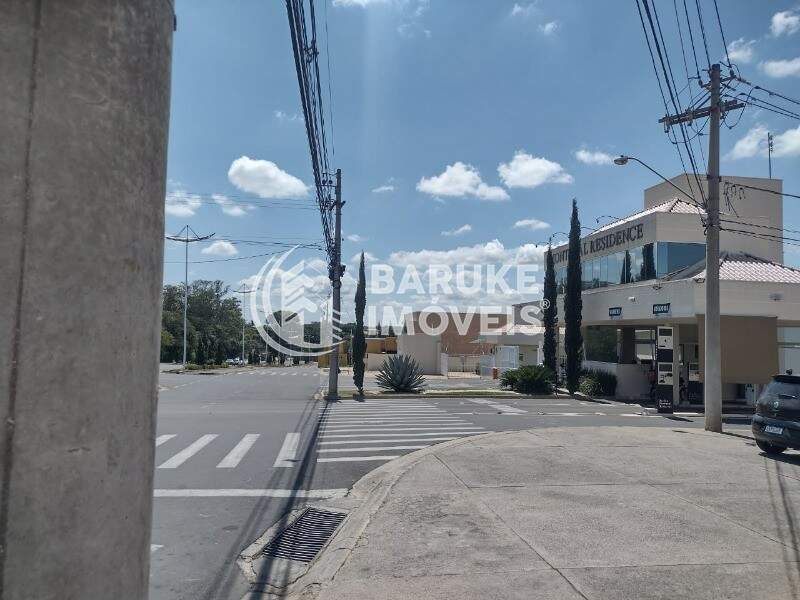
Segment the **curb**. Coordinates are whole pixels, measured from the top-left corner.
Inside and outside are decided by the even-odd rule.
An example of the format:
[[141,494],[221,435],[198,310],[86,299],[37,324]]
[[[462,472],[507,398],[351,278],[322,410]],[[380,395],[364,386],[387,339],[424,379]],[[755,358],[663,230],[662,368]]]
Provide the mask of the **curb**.
[[574,399],[608,405],[616,405],[613,401],[591,397],[586,395],[581,392],[577,391],[571,395],[568,390],[564,388],[558,388],[557,391],[559,393],[570,397]]
[[[333,580],[341,568],[347,561],[373,516],[382,506],[394,485],[419,461],[434,453],[484,438],[518,433],[518,431],[503,431],[471,436],[441,443],[404,455],[385,464],[366,474],[355,483],[345,498],[354,501],[355,505],[349,512],[343,523],[309,567],[305,574],[296,579],[285,591],[285,598],[292,600],[316,600],[323,586]],[[259,598],[258,592],[246,597],[254,600]],[[264,593],[263,598],[270,597]]]

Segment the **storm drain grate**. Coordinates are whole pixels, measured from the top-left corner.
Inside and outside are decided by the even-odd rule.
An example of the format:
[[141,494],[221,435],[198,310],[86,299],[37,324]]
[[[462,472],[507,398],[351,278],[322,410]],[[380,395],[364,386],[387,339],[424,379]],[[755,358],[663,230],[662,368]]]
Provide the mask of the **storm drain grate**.
[[307,508],[291,525],[284,530],[265,547],[263,551],[264,555],[303,562],[310,562],[322,548],[345,518],[346,514],[311,508]]

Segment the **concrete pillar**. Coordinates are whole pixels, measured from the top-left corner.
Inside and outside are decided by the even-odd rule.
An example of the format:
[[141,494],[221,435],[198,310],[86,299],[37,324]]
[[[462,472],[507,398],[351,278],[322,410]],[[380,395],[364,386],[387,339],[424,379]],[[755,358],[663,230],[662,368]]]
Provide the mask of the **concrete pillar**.
[[163,247],[163,215],[169,107],[173,13],[170,0],[2,0],[0,6],[0,315],[0,595],[5,600],[72,598],[147,598]]
[[635,362],[636,356],[635,327],[621,327],[620,348],[619,356],[618,360],[620,364],[630,364]]

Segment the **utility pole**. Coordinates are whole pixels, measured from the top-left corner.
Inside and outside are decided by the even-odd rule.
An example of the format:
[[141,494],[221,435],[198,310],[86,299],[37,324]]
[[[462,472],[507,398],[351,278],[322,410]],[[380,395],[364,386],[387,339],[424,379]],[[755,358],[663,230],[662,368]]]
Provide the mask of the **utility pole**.
[[768,158],[769,178],[772,179],[771,156],[774,148],[773,141],[773,136],[770,131],[767,133],[768,149]]
[[[205,236],[200,236],[187,224],[177,235],[173,236],[165,235],[166,239],[180,242],[185,244],[185,279],[184,296],[183,319],[183,348],[182,363],[185,367],[187,359],[187,319],[188,297],[188,248],[190,243],[198,242],[206,240],[212,237],[215,233]],[[194,235],[193,239],[189,237],[190,231]],[[185,237],[181,236],[185,231]]]
[[245,295],[250,293],[254,290],[248,290],[244,284],[242,284],[241,288],[235,291],[238,293],[242,294],[242,320],[241,355],[242,364],[245,364],[245,327],[246,323],[245,312]]
[[341,310],[341,278],[344,269],[341,264],[341,211],[343,204],[341,197],[341,169],[337,169],[336,173],[335,196],[335,226],[334,249],[334,259],[331,268],[332,298],[332,329],[333,345],[330,357],[329,384],[327,401],[338,401],[339,346],[341,338],[341,324],[340,320]]
[[[710,92],[710,103],[708,107],[686,111],[678,115],[667,115],[658,121],[668,127],[703,117],[709,117],[709,149],[707,181],[708,195],[706,202],[706,279],[705,283],[706,305],[704,340],[704,388],[705,430],[722,432],[722,399],[720,331],[719,234],[720,230],[719,209],[719,193],[720,125],[721,113],[745,106],[737,101],[721,102],[721,84],[735,77],[721,78],[720,64],[713,64],[710,71],[710,83],[706,86]],[[679,352],[676,347],[672,352]]]

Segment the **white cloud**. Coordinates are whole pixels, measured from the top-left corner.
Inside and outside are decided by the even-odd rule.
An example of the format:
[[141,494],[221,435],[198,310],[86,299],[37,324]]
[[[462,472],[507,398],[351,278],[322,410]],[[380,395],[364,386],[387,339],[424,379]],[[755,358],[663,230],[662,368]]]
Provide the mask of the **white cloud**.
[[582,163],[593,165],[608,165],[613,164],[613,157],[605,152],[599,151],[592,151],[582,148],[574,152],[575,157]]
[[732,160],[752,157],[757,155],[762,145],[766,147],[767,130],[765,126],[759,124],[752,128],[741,138],[737,141],[731,151],[726,154],[726,158]]
[[227,197],[227,196],[219,194],[215,194],[211,196],[215,203],[219,205],[224,214],[236,217],[244,216],[249,211],[254,209],[255,207],[249,204],[243,204],[237,203]]
[[498,172],[505,185],[510,188],[534,188],[546,183],[557,183],[568,184],[573,182],[572,176],[564,170],[560,164],[541,157],[535,157],[520,149],[515,154],[510,163],[503,163],[498,166]]
[[559,26],[557,21],[551,21],[544,24],[540,24],[538,27],[541,33],[547,36],[551,35],[555,33]]
[[549,228],[550,224],[540,220],[533,218],[527,219],[519,220],[514,223],[513,228],[518,229],[528,229],[532,231],[540,230]]
[[333,6],[350,7],[359,7],[364,8],[373,5],[382,4],[386,4],[389,0],[333,0]]
[[175,190],[167,193],[165,201],[165,212],[171,216],[184,217],[192,217],[201,205],[201,197],[195,194],[191,194],[183,190]]
[[449,250],[438,250],[400,251],[392,253],[389,257],[387,262],[392,265],[404,267],[408,265],[426,269],[431,265],[476,265],[495,264],[507,262],[540,262],[546,248],[528,244],[514,248],[506,248],[498,239],[486,243],[459,247]]
[[367,241],[367,238],[365,238],[357,234],[350,234],[345,237],[348,241],[356,243],[360,242]]
[[800,156],[800,125],[796,128],[790,129],[773,137],[774,145],[773,156],[779,157]]
[[201,250],[202,254],[217,256],[233,256],[238,254],[238,250],[230,242],[223,240],[217,240]]
[[262,198],[302,198],[308,194],[308,187],[299,179],[284,171],[271,161],[250,159],[246,156],[242,156],[233,161],[228,172],[228,179],[235,186],[241,190],[255,194]]
[[273,113],[275,118],[280,121],[285,121],[292,122],[299,121],[301,117],[296,113],[289,114],[282,110],[274,110]]
[[[768,129],[761,123],[752,128],[740,139],[736,143],[733,148],[725,157],[732,160],[767,155],[767,139]],[[789,157],[800,156],[800,126],[773,135],[774,149],[772,153],[774,157]]]
[[451,230],[442,231],[440,235],[448,237],[459,236],[472,231],[471,225],[467,224],[462,226]]
[[502,201],[510,199],[508,193],[499,186],[490,186],[483,182],[479,173],[475,167],[459,161],[448,166],[442,174],[428,178],[422,177],[415,188],[419,191],[434,196],[456,197],[475,196],[482,200],[493,201]]
[[[372,263],[377,261],[377,257],[369,252],[364,252],[365,263]],[[360,262],[361,253],[356,253],[350,260],[351,263],[359,264]]]
[[800,15],[795,11],[789,10],[775,13],[772,17],[771,20],[770,30],[773,36],[777,37],[784,34],[790,35],[800,30]]
[[394,192],[395,190],[395,186],[390,184],[385,184],[372,189],[372,192],[378,194]]
[[754,47],[756,40],[745,41],[744,36],[731,42],[728,46],[727,51],[731,61],[743,63],[751,63],[754,57]]
[[524,4],[515,3],[512,8],[510,14],[511,17],[527,18],[537,13],[537,8],[535,2]]
[[761,68],[768,76],[776,78],[781,78],[791,76],[800,76],[800,57],[792,59],[782,60],[765,61],[759,64]]

